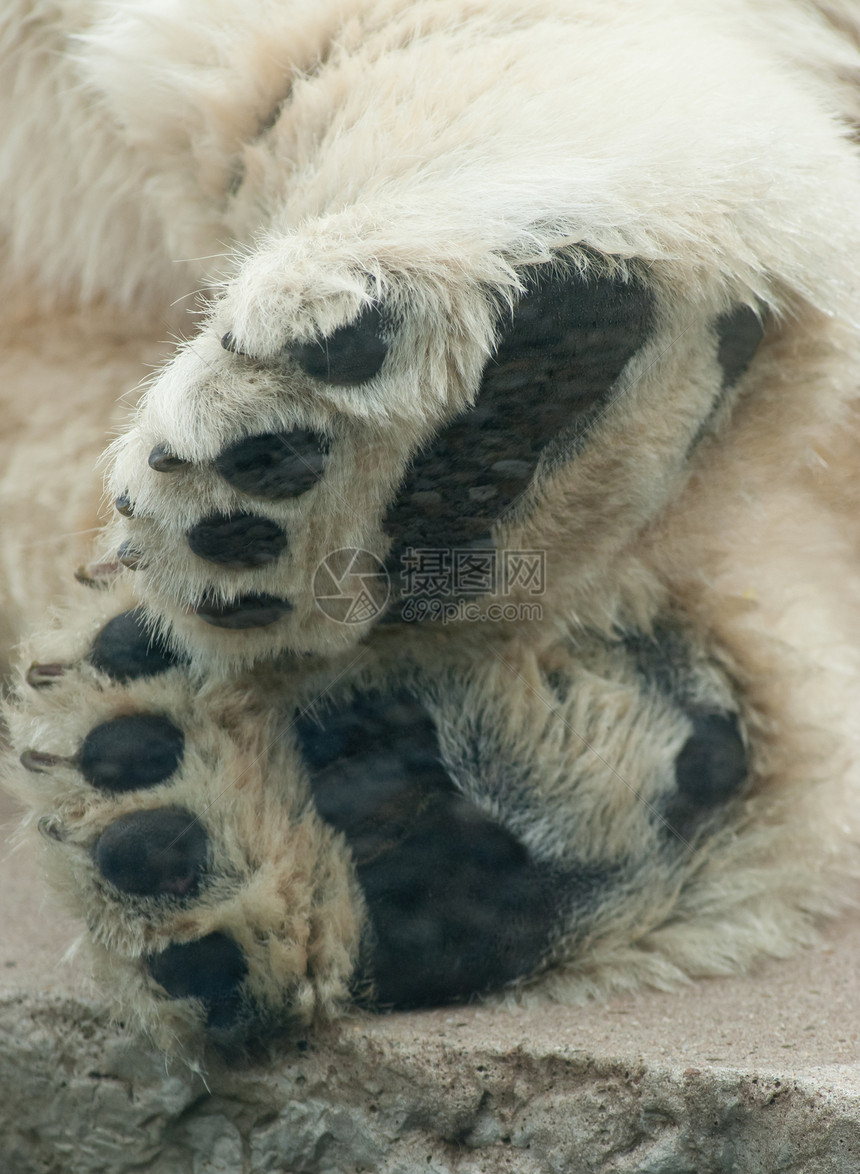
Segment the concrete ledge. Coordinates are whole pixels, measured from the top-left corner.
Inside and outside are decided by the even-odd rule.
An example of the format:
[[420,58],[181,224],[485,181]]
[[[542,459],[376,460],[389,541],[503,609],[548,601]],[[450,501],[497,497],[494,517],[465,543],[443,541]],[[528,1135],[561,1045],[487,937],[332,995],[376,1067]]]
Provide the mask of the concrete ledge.
[[860,951],[860,920],[831,928],[824,946],[788,963],[770,965],[753,978],[709,981],[672,994],[650,992],[597,1006],[506,1012],[476,1007],[376,1018],[356,1018],[286,1051],[274,1065],[232,1071],[215,1061],[205,1079],[172,1069],[110,1025],[79,967],[59,964],[75,928],[45,903],[33,860],[7,853],[0,874],[0,1169],[6,1174],[123,1174],[144,1169],[159,1174],[335,1174],[374,1170],[388,1174],[490,1174],[499,1171],[635,1174],[831,1174],[860,1170],[860,1009],[855,993]]

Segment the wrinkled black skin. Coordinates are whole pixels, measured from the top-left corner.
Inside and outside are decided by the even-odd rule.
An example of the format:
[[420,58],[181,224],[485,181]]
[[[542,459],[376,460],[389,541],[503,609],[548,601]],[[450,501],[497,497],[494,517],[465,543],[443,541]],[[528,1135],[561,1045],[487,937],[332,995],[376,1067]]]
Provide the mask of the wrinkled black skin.
[[[639,280],[620,277],[537,271],[509,321],[503,323],[500,341],[486,366],[474,406],[451,421],[412,459],[406,478],[382,523],[394,540],[388,561],[395,587],[400,587],[400,575],[409,547],[447,550],[492,549],[491,528],[527,491],[540,461],[570,461],[580,450],[616,392],[620,373],[653,332],[653,295]],[[396,620],[409,600],[406,583],[402,599],[394,601],[387,620]]]

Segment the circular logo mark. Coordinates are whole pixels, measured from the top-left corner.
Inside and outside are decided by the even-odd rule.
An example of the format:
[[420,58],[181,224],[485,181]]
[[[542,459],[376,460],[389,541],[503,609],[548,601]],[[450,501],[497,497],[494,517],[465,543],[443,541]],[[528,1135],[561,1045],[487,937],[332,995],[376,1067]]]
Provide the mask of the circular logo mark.
[[388,601],[390,590],[389,575],[380,559],[366,550],[350,547],[337,550],[326,556],[317,567],[313,579],[313,593],[316,606],[328,617],[338,623],[347,625],[367,623],[381,614]]

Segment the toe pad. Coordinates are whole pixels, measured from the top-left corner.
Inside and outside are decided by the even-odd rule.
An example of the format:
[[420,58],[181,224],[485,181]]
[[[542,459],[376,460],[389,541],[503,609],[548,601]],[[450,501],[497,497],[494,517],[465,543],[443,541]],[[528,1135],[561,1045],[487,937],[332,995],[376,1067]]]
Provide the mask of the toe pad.
[[152,786],[165,781],[175,772],[181,760],[184,748],[184,736],[181,730],[165,717],[152,714],[131,714],[103,723],[92,729],[85,739],[78,758],[79,769],[90,784],[100,790],[116,793]]
[[118,681],[123,682],[158,675],[173,667],[179,660],[162,640],[148,630],[139,611],[131,610],[118,615],[108,622],[97,635],[89,655],[89,661],[96,668]]
[[286,600],[262,594],[251,594],[240,598],[230,603],[224,603],[206,599],[198,605],[197,613],[203,621],[213,626],[233,630],[243,630],[269,626],[277,621],[292,610],[292,605]]
[[173,895],[179,897],[189,896],[195,893],[208,856],[208,836],[201,825],[190,810],[177,806],[130,813],[114,821],[100,837],[95,850],[95,861],[103,877],[125,893],[143,896]]
[[240,948],[234,940],[219,932],[214,932],[196,941],[168,946],[163,952],[149,957],[147,963],[151,974],[172,999],[195,998],[202,1000],[207,1008],[207,1025],[216,1028],[228,1028],[237,1020],[241,1005],[239,988],[248,971],[247,963]]

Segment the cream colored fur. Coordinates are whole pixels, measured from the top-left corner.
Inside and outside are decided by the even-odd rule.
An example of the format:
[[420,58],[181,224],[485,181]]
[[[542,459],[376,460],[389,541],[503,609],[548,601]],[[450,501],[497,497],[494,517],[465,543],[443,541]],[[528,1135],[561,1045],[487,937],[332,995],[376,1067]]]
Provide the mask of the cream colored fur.
[[[159,997],[136,963],[143,949],[225,926],[251,951],[253,994],[270,1010],[330,1014],[343,1005],[364,912],[344,848],[306,808],[306,781],[288,740],[271,761],[255,758],[298,696],[412,670],[424,683],[450,678],[457,704],[436,700],[442,742],[460,786],[540,854],[607,853],[637,869],[638,882],[606,903],[582,940],[566,925],[552,968],[520,993],[565,998],[742,969],[810,940],[818,919],[847,905],[857,870],[860,643],[856,461],[860,234],[860,164],[853,127],[860,119],[860,22],[853,4],[731,0],[710,12],[676,0],[368,1],[9,2],[0,11],[0,222],[7,317],[3,560],[10,643],[38,621],[72,557],[67,536],[95,525],[96,454],[124,423],[115,399],[140,379],[168,330],[192,336],[150,379],[135,417],[110,450],[109,497],[129,490],[137,516],[110,522],[92,554],[105,559],[128,536],[146,559],[109,594],[77,601],[18,658],[78,662],[95,628],[135,593],[194,660],[194,677],[173,669],[170,685],[108,686],[84,665],[46,694],[23,691],[9,718],[14,746],[68,754],[104,715],[153,704],[186,722],[202,757],[189,757],[170,800],[211,807],[215,840],[240,880],[177,926],[131,908],[104,891],[85,848],[123,807],[95,801],[67,769],[49,783],[11,767],[12,785],[33,811],[74,830],[44,847],[59,884],[85,918],[120,998],[164,1046],[197,1030],[200,1014]],[[494,307],[513,303],[534,265],[590,266],[598,253],[606,267],[647,277],[656,295],[657,330],[621,376],[625,385],[577,460],[542,474],[521,511],[495,533],[499,544],[548,550],[547,590],[540,624],[404,634],[334,626],[316,610],[308,585],[320,558],[343,545],[386,552],[380,520],[414,448],[472,399],[495,333]],[[342,438],[340,469],[308,497],[267,510],[292,533],[290,566],[259,572],[254,589],[290,597],[295,612],[270,630],[226,633],[204,627],[188,610],[206,587],[229,599],[242,592],[244,576],[200,563],[183,544],[189,524],[240,499],[204,465],[237,436],[298,426],[329,429]],[[685,847],[654,840],[648,805],[663,792],[686,726],[637,680],[615,642],[621,629],[646,632],[669,617],[687,633],[707,693],[740,713],[753,769],[748,789]],[[265,366],[286,342],[328,334],[380,294],[403,315],[386,369],[360,395]],[[768,316],[764,343],[707,436],[690,451],[719,384],[712,321],[739,303]],[[458,740],[481,713],[497,758],[534,762],[535,799],[527,817],[458,767]],[[32,405],[27,385],[68,353],[79,384]],[[254,955],[255,929],[282,943],[322,941],[316,972],[303,954]],[[167,480],[145,464],[158,442],[200,467]],[[322,670],[268,658],[297,650],[331,656]],[[572,683],[563,702],[545,684],[552,670]],[[258,368],[220,346],[227,329]],[[207,295],[194,324],[185,313],[199,290]],[[307,914],[302,931],[283,920],[294,906]]]

